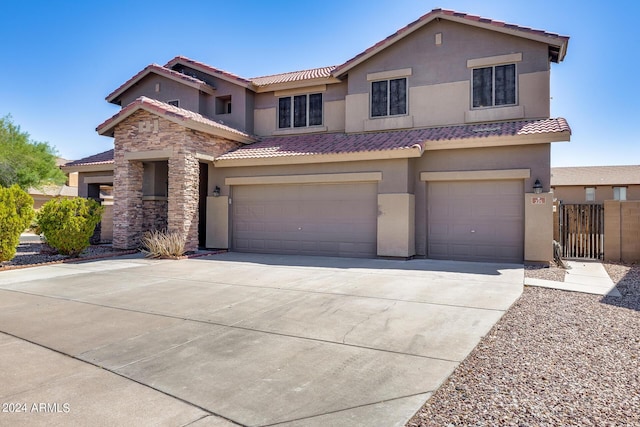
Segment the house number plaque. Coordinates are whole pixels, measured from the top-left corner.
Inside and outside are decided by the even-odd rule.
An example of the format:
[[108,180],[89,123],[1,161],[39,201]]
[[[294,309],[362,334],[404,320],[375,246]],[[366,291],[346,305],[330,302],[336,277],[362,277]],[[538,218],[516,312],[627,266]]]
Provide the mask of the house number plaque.
[[535,197],[531,199],[531,203],[534,204],[546,204],[546,198],[544,197]]

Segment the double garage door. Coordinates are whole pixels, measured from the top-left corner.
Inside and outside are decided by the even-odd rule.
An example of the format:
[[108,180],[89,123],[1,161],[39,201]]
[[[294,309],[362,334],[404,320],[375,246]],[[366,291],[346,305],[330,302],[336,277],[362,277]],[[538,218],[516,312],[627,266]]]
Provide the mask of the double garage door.
[[235,251],[242,252],[360,257],[375,257],[377,249],[377,183],[345,183],[335,184],[238,185],[233,187],[232,212],[232,246]]
[[[238,185],[233,187],[232,249],[239,252],[315,255],[355,257],[375,257],[377,253],[377,183],[345,183],[335,184]],[[429,182],[427,202],[427,257],[437,259],[522,263],[524,246],[524,201],[522,180],[497,180],[493,181],[473,181]]]
[[459,260],[499,262],[514,262],[519,263],[523,262],[524,241],[524,213],[523,180],[497,180],[495,181],[449,181],[428,183],[428,226],[427,245],[429,258]]

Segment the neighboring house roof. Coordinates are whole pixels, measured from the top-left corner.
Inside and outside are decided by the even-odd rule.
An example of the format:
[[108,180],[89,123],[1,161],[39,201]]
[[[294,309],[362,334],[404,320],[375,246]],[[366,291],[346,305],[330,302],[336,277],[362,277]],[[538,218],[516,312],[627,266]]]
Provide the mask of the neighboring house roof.
[[557,167],[551,168],[551,187],[559,186],[618,185],[640,185],[640,165],[626,165],[624,166],[600,166],[578,167]]
[[142,96],[138,98],[96,128],[97,132],[102,135],[113,136],[116,125],[121,122],[134,113],[139,110],[145,110],[186,127],[192,129],[215,135],[243,143],[251,143],[257,139],[250,135],[233,128],[212,120],[198,113],[164,103],[160,101]]
[[569,37],[508,23],[450,10],[435,9],[406,26],[337,67],[333,72],[334,76],[339,77],[352,68],[412,33],[432,21],[438,19],[443,19],[466,24],[547,43],[549,47],[550,59],[555,62],[563,61],[566,51]]
[[170,69],[175,67],[176,65],[181,64],[189,67],[218,77],[233,83],[239,84],[247,88],[251,88],[252,83],[251,80],[244,78],[230,72],[219,69],[198,61],[182,56],[176,56],[166,64],[163,66]]
[[69,160],[59,157],[57,157],[56,160],[56,166],[61,167],[59,166],[64,166],[65,164],[69,162]]
[[72,187],[65,185],[45,185],[40,188],[32,187],[28,188],[28,193],[32,196],[47,196],[54,197],[58,196],[65,197],[77,197],[78,193],[78,187]]
[[115,102],[120,95],[121,95],[132,86],[150,74],[157,74],[175,81],[178,81],[192,87],[207,93],[212,94],[215,92],[215,88],[203,81],[194,77],[163,67],[157,64],[150,64],[119,87],[106,97],[107,102]]
[[273,157],[284,157],[383,151],[419,148],[421,153],[429,142],[476,139],[492,137],[503,137],[529,135],[564,133],[570,133],[570,128],[564,118],[556,119],[530,120],[484,124],[449,126],[407,130],[365,133],[344,134],[340,133],[318,134],[272,137],[266,138],[256,143],[236,149],[216,158],[217,161],[245,159],[255,159]]
[[112,163],[114,160],[114,149],[110,149],[101,153],[96,154],[66,163],[64,166],[70,166],[94,164],[99,164]]

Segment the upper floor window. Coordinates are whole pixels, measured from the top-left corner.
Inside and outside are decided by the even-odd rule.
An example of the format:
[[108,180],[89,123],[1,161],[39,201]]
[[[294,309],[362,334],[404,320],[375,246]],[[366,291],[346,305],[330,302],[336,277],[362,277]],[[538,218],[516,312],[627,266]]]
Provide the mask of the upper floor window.
[[474,108],[490,107],[516,104],[516,68],[515,64],[507,64],[473,69],[473,100],[472,100]]
[[179,100],[169,100],[171,101],[167,101],[167,104],[177,107],[181,106],[179,104]]
[[231,114],[231,105],[232,107],[231,100],[231,95],[227,95],[227,96],[216,97],[215,101],[215,105],[216,115],[227,114]]
[[585,190],[585,199],[588,203],[589,202],[595,201],[595,187],[586,187]]
[[388,80],[374,81],[371,84],[371,117],[378,117],[398,115],[402,115],[407,114],[407,78],[389,79]]
[[322,93],[312,94],[298,95],[279,98],[278,109],[278,125],[279,129],[295,127],[294,128],[322,125]]
[[625,201],[626,199],[626,192],[627,188],[625,187],[613,187],[613,190],[614,200]]

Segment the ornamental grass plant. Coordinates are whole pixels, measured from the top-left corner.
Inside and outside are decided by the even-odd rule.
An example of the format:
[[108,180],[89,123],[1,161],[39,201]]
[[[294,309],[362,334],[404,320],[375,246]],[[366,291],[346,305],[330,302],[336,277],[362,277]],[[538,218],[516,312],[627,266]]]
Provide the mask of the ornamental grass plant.
[[173,233],[166,230],[153,230],[145,232],[141,240],[142,247],[141,250],[147,258],[160,258],[177,259],[183,256],[185,252],[185,238],[177,233]]

